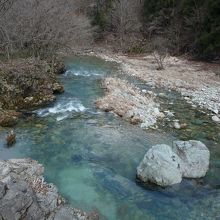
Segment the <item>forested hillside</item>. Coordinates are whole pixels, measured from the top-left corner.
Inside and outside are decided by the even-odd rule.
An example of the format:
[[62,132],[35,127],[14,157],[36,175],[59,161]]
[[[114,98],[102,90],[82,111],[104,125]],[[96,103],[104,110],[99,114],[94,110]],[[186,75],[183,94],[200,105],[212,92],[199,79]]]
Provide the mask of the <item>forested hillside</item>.
[[102,42],[124,52],[133,52],[138,53],[151,51],[155,49],[167,50],[172,54],[178,55],[186,53],[194,57],[209,59],[215,59],[219,58],[220,46],[220,0],[85,0],[81,1],[75,0],[70,0],[66,1],[58,0],[52,1],[0,0],[0,43],[1,49],[7,51],[8,56],[17,48],[27,50],[33,54],[37,54],[52,53],[56,50],[61,47],[85,45],[90,44],[94,39],[96,43]]
[[[147,47],[141,43],[140,39],[147,41],[148,43],[154,41],[161,44],[161,37],[163,43],[162,47],[167,47],[172,53],[177,54],[187,53],[202,58],[215,58],[219,55],[220,47],[220,0],[134,0],[100,0],[96,1],[97,7],[94,18],[94,23],[99,25],[102,34],[107,31],[113,32],[122,42],[126,42],[133,35],[131,49],[139,50],[137,47]],[[133,40],[136,39],[136,45]],[[141,52],[144,49],[139,48]]]

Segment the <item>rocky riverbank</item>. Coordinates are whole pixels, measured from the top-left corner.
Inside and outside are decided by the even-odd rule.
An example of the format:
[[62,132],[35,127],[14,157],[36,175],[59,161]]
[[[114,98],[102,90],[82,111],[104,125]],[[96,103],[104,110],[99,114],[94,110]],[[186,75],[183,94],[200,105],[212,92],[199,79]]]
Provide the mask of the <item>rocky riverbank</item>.
[[20,115],[20,110],[25,110],[39,107],[47,104],[54,101],[56,97],[55,94],[63,92],[64,90],[63,86],[57,82],[56,73],[60,73],[63,69],[62,65],[58,64],[53,67],[54,72],[51,71],[52,68],[50,64],[45,61],[40,60],[32,58],[27,59],[18,59],[2,63],[0,61],[0,126],[10,126],[14,125],[21,114]]
[[44,181],[43,173],[44,169],[42,165],[33,160],[29,159],[14,159],[5,161],[0,160],[0,220],[14,220],[18,219],[27,220],[31,219],[36,220],[46,219],[51,220],[62,220],[60,219],[72,220],[98,219],[97,214],[92,213],[89,215],[84,212],[80,210],[74,209],[65,204],[64,200],[59,194],[57,188],[53,184],[49,184]]
[[116,78],[107,78],[103,80],[102,85],[106,92],[105,96],[96,101],[96,106],[101,109],[107,112],[113,112],[119,116],[123,118],[133,124],[139,124],[143,128],[147,128],[154,125],[159,117],[164,117],[164,114],[159,111],[159,105],[154,101],[155,95],[152,93],[147,93],[147,91],[141,91],[126,81]]
[[182,58],[171,57],[167,57],[164,61],[164,69],[160,70],[157,70],[157,63],[153,55],[139,56],[129,56],[118,54],[113,54],[109,52],[104,50],[105,51],[90,53],[109,61],[113,61],[119,63],[121,68],[122,73],[139,79],[146,83],[146,85],[153,87],[164,88],[168,90],[173,90],[181,93],[186,99],[190,104],[195,105],[207,109],[211,111],[213,115],[220,118],[219,111],[220,113],[220,78],[219,71],[220,67],[216,64],[209,64],[200,62],[192,61]]

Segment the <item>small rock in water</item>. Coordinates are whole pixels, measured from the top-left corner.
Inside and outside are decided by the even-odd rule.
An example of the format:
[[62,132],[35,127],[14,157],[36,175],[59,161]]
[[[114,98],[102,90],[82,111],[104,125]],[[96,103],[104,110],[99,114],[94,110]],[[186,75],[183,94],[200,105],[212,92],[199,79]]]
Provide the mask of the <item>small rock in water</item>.
[[160,112],[158,108],[154,108],[154,113],[158,115],[160,114]]
[[189,101],[191,99],[188,97],[184,97],[185,100]]
[[180,129],[181,127],[181,126],[178,122],[174,122],[174,128],[176,129]]
[[161,111],[158,115],[158,117],[163,118],[165,117],[165,114],[162,112]]
[[183,129],[184,129],[188,126],[186,125],[188,124],[184,123],[180,125],[182,130]]
[[[153,95],[153,92],[149,90],[150,91],[147,91],[148,94]],[[142,91],[143,91],[143,90],[142,89]]]
[[157,95],[161,98],[165,98],[166,96],[166,94],[164,93],[160,93]]
[[169,117],[173,117],[174,115],[174,113],[169,111],[164,111],[167,115]]
[[217,116],[212,116],[212,120],[215,122],[220,123],[220,118]]
[[213,109],[212,112],[216,114],[220,113],[219,112],[218,109]]
[[15,144],[16,140],[16,135],[15,135],[13,130],[11,131],[10,131],[6,138],[7,146],[13,146],[11,145]]

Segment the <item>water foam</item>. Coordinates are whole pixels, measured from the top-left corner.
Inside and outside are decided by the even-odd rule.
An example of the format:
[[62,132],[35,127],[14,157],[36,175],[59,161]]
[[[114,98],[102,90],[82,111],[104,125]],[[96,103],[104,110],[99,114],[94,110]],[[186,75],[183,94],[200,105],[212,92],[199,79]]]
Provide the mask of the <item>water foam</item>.
[[61,100],[56,104],[54,106],[42,109],[36,111],[37,115],[41,117],[45,117],[51,115],[55,115],[58,122],[59,121],[63,120],[69,117],[72,112],[84,112],[86,109],[81,103],[78,99],[74,98],[66,98],[62,100]]
[[70,75],[79,76],[83,76],[87,77],[94,76],[100,76],[100,74],[94,71],[84,70],[86,69],[80,70],[70,70],[72,69],[68,70],[65,72],[65,76],[72,76]]

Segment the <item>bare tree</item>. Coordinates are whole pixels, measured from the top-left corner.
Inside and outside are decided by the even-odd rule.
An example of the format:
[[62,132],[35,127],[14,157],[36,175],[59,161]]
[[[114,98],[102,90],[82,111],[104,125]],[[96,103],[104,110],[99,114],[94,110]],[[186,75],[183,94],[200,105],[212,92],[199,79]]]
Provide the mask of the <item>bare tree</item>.
[[125,35],[129,33],[136,32],[140,29],[141,25],[139,19],[141,4],[140,0],[116,0],[111,13],[111,23],[112,27],[116,34],[118,34],[120,41],[120,45],[123,46],[123,43],[125,39]]
[[1,47],[7,48],[10,47],[10,53],[12,49],[24,49],[30,52],[34,56],[38,57],[55,55],[55,52],[61,48],[70,47],[74,45],[84,45],[89,42],[91,42],[92,30],[89,20],[79,9],[83,1],[75,0],[35,0],[31,1],[27,0],[19,0],[14,3],[11,8],[0,21],[0,27],[4,27],[4,34],[0,35],[1,43]]
[[151,40],[151,43],[153,54],[154,59],[157,65],[157,70],[163,70],[165,68],[164,63],[166,59],[168,56],[168,50],[166,46],[167,46],[167,40],[162,37],[160,37],[158,36]]

